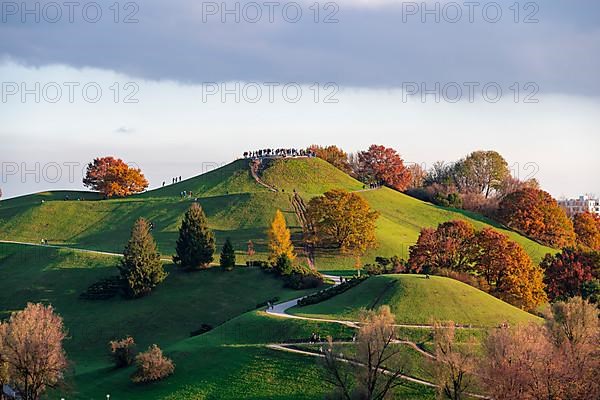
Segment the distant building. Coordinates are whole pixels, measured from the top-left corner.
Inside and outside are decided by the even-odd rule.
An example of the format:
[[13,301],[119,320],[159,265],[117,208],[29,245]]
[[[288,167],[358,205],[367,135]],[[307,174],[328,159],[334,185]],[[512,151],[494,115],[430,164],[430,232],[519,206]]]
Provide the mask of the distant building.
[[588,196],[581,196],[577,199],[566,199],[558,201],[559,205],[566,211],[567,215],[572,216],[579,213],[588,212],[600,215],[600,202],[598,198],[592,198]]

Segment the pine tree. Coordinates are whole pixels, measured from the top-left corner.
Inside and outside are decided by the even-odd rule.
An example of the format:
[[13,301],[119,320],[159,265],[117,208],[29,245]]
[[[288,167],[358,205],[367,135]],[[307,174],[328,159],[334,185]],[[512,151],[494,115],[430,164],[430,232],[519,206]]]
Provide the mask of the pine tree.
[[125,289],[127,296],[134,298],[141,297],[147,294],[166,278],[167,274],[164,270],[156,244],[149,230],[149,225],[145,219],[141,218],[136,221],[133,227],[130,238],[125,248],[119,269],[122,277],[125,282]]
[[179,237],[176,244],[176,254],[173,258],[174,262],[184,268],[189,269],[194,269],[206,267],[213,261],[213,257],[216,247],[214,233],[209,229],[207,219],[202,209],[198,203],[193,203],[185,215],[179,230]]
[[224,269],[228,271],[232,270],[235,266],[236,262],[236,258],[235,251],[231,242],[229,238],[227,238],[225,243],[222,249],[220,257],[220,266]]
[[287,228],[285,219],[281,211],[277,209],[275,216],[268,233],[269,239],[269,260],[274,266],[281,255],[286,255],[292,262],[295,258],[294,247],[291,241],[291,234],[289,229]]

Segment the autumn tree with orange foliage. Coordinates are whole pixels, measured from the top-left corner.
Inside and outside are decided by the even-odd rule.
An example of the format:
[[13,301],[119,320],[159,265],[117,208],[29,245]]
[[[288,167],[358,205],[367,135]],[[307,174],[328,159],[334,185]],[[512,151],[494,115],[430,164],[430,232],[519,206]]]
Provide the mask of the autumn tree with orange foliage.
[[589,212],[576,214],[573,218],[573,223],[576,236],[577,244],[596,251],[600,251],[600,216]]
[[291,234],[287,226],[283,213],[279,210],[277,210],[268,232],[268,236],[269,240],[268,244],[269,252],[269,261],[274,265],[280,257],[285,256],[292,262],[295,258],[294,247],[291,240]]
[[487,228],[475,234],[475,254],[473,268],[476,274],[485,278],[492,294],[512,304],[528,310],[534,308],[548,299],[544,291],[543,272],[539,266],[534,264],[529,256],[519,244],[509,239],[506,235],[491,228]]
[[55,388],[62,381],[68,364],[63,347],[63,342],[67,335],[62,318],[54,313],[52,306],[28,303],[24,310],[13,313],[9,320],[0,324],[0,363],[6,366],[11,385],[17,390],[21,398],[25,400],[38,400],[48,388]]
[[362,197],[355,193],[348,192],[344,190],[334,189],[310,200],[307,209],[308,217],[314,229],[311,240],[320,246],[334,246],[340,249],[345,253],[360,257],[370,248],[374,248],[377,243],[375,233],[376,223],[379,213],[371,209],[369,205]]
[[83,181],[84,186],[89,187],[93,190],[99,191],[107,197],[122,197],[141,192],[148,187],[148,182],[142,173],[140,169],[129,167],[123,160],[110,157],[97,158],[87,166],[86,175]]
[[363,151],[358,154],[359,169],[358,174],[363,181],[382,184],[401,191],[406,190],[411,181],[411,175],[403,160],[397,152],[392,148],[387,148],[381,145],[371,145],[367,151]]
[[521,232],[546,245],[556,248],[561,248],[574,245],[575,235],[573,224],[564,211],[550,194],[542,190],[531,188],[524,188],[508,195],[501,201],[498,212],[498,218],[509,227]]
[[307,150],[314,153],[317,157],[323,159],[342,171],[349,174],[352,172],[352,169],[349,162],[349,158],[348,154],[338,147],[334,145],[327,146],[325,147],[317,145],[311,145]]

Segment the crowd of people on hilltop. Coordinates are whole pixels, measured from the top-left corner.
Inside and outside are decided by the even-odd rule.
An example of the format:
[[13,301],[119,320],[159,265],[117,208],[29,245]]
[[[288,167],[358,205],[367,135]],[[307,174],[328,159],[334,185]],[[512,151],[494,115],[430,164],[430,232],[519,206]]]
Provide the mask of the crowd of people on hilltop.
[[277,149],[263,149],[252,151],[248,151],[243,153],[243,158],[261,158],[284,157],[316,157],[315,153],[306,149],[282,148]]

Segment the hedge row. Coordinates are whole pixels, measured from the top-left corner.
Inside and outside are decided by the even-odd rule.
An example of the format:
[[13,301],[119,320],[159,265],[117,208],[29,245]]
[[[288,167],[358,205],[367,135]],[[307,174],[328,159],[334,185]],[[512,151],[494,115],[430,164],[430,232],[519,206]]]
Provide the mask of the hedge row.
[[352,288],[356,286],[368,278],[368,276],[363,276],[361,277],[355,277],[345,281],[340,284],[327,289],[322,290],[318,292],[303,298],[298,301],[298,306],[305,306],[315,304],[327,300]]

